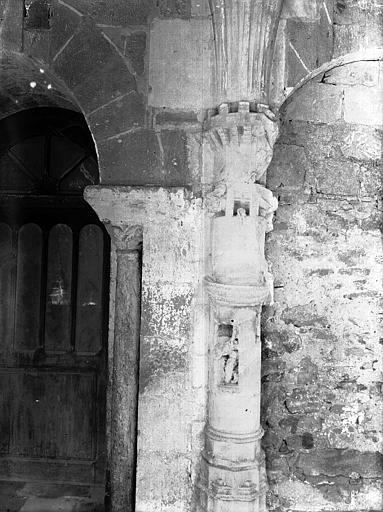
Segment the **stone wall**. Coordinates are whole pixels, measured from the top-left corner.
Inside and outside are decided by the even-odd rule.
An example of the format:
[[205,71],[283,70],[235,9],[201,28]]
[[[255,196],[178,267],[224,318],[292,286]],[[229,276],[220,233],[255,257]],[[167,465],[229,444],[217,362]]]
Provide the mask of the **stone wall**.
[[270,487],[270,511],[365,511],[382,510],[383,427],[382,394],[382,268],[383,258],[382,235],[382,105],[383,99],[382,62],[359,62],[329,70],[298,90],[283,107],[281,133],[268,174],[268,184],[280,201],[273,232],[268,237],[267,251],[275,279],[275,304],[263,313],[263,417],[266,434],[264,439]]

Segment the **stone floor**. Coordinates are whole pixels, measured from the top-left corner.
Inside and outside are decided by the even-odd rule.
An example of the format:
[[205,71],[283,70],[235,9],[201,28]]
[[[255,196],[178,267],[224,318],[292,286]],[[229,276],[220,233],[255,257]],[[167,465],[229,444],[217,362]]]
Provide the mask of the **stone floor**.
[[0,481],[0,512],[104,512],[104,489],[100,487],[84,486],[79,486],[68,484],[55,484],[33,483]]

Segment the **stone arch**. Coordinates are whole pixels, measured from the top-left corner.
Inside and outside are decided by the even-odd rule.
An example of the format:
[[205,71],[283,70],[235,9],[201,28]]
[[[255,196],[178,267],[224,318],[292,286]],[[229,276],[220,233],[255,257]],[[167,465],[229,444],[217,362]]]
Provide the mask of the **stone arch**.
[[4,9],[4,19],[1,26],[0,34],[1,40],[0,73],[1,117],[31,106],[59,106],[82,112],[93,136],[98,154],[101,179],[107,174],[108,164],[119,143],[119,136],[133,131],[144,122],[144,107],[137,85],[138,73],[113,40],[115,34],[109,34],[107,26],[104,30],[91,18],[62,0],[52,1],[51,15],[48,30],[43,25],[40,30],[34,25],[29,29],[25,19],[24,1],[20,0],[9,0]]
[[301,89],[304,85],[331,70],[343,66],[363,61],[383,61],[383,48],[370,48],[365,50],[351,53],[342,56],[325,63],[309,73],[301,80],[294,87],[278,108],[283,111],[284,107],[292,100],[297,91]]

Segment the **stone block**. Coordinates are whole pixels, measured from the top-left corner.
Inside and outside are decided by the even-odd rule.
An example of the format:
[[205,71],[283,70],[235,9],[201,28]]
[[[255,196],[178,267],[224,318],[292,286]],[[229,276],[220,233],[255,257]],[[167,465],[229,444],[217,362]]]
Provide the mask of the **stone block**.
[[62,50],[65,44],[67,44],[70,38],[74,33],[78,26],[81,20],[81,17],[70,9],[58,3],[55,5],[51,22],[52,26],[52,30],[50,32],[50,40],[49,51],[50,61]]
[[148,16],[152,9],[153,4],[152,0],[67,0],[66,1],[69,5],[83,14],[90,16],[98,23],[110,25],[141,25],[146,23]]
[[143,75],[145,70],[146,39],[146,32],[135,32],[130,35],[127,35],[124,39],[124,54],[129,60],[135,72],[139,75]]
[[316,304],[313,301],[304,305],[300,305],[288,308],[283,311],[282,316],[283,321],[287,324],[292,324],[297,327],[310,326],[314,326],[318,325],[320,326],[324,326],[328,324],[328,320],[323,316],[318,313]]
[[288,73],[287,82],[287,87],[293,87],[303,78],[307,75],[309,71],[316,68],[317,55],[318,29],[318,24],[309,23],[299,20],[288,20],[286,28],[288,41],[287,48],[287,69]]
[[346,88],[344,92],[344,120],[348,123],[353,124],[377,126],[382,127],[383,125],[383,88],[368,88],[361,86]]
[[342,195],[357,195],[360,189],[360,167],[357,163],[343,159],[328,158],[318,162],[310,169],[305,178],[305,185],[320,193]]
[[62,51],[53,64],[53,70],[63,79],[74,94],[86,112],[91,111],[131,90],[136,90],[135,79],[129,72],[123,60],[116,52],[113,46],[109,43],[98,29],[89,21],[84,21],[69,45]]
[[1,44],[3,49],[19,52],[23,52],[23,23],[25,7],[23,0],[1,0],[0,4],[1,20]]
[[370,160],[379,160],[382,158],[383,150],[383,131],[367,126],[356,126],[351,128],[344,135],[340,148],[344,157],[367,161]]
[[305,175],[310,167],[310,163],[307,158],[303,146],[282,144],[278,143],[275,147],[272,160],[267,172],[267,188],[275,191],[279,189],[298,189],[303,187]]
[[187,18],[190,17],[191,11],[191,0],[158,0],[157,5],[159,9],[160,15],[163,17],[175,18],[176,17],[183,17]]
[[149,59],[151,64],[149,72],[149,95],[148,102],[151,107],[168,107],[174,109],[193,111],[198,111],[202,108],[214,105],[211,92],[213,40],[211,21],[207,19],[193,19],[189,21],[179,19],[173,20],[157,20],[151,24]]
[[366,48],[381,47],[383,42],[383,33],[381,25],[382,9],[382,5],[379,0],[363,0],[354,2],[344,0],[336,2],[336,8],[334,12],[335,52],[335,56],[342,55],[360,50],[365,50]]
[[317,0],[286,0],[283,5],[283,9],[281,15],[282,19],[301,19],[313,21],[318,19],[319,13],[318,4]]
[[144,122],[145,111],[141,97],[136,91],[132,91],[101,108],[95,112],[88,115],[88,121],[93,136],[97,142],[108,138],[114,136],[119,133],[128,131],[132,127],[142,126]]
[[323,80],[324,83],[334,85],[357,86],[374,87],[378,86],[380,71],[380,63],[377,61],[361,61],[350,64],[337,67],[332,69],[325,73]]
[[24,27],[28,30],[48,30],[51,28],[52,8],[52,4],[51,0],[25,0],[25,12]]
[[304,11],[296,14],[303,14],[303,16],[293,16],[288,19],[286,24],[287,50],[287,86],[292,87],[296,85],[300,79],[306,76],[308,72],[317,68],[326,62],[331,61],[333,53],[333,32],[331,20],[331,16],[332,6],[326,4],[332,4],[332,0],[326,3],[314,1],[316,7],[304,6],[304,2],[296,2],[311,18],[304,17]]
[[335,123],[341,119],[342,113],[342,103],[343,91],[341,87],[327,85],[315,82],[309,82],[296,92],[288,101],[283,110],[283,115],[286,120],[292,120],[311,121],[317,123]]
[[[162,140],[161,133],[156,134],[154,131],[142,129],[103,141],[98,146],[100,158],[100,170],[102,182],[106,184],[120,183],[130,185],[183,186],[191,183],[187,164],[186,141],[182,131],[167,132]],[[185,150],[179,150],[185,143]],[[177,146],[177,155],[173,154]]]
[[[81,26],[72,40],[62,53],[58,56],[53,65],[54,70],[67,84],[70,88],[74,88],[80,84],[99,69],[104,67],[113,57],[114,50],[93,24],[91,20],[82,21]],[[73,61],[73,55],[77,57]]]
[[209,4],[209,0],[191,0],[191,15],[194,16],[199,17],[203,17],[210,16],[211,12]]
[[157,139],[154,132],[150,130],[138,130],[140,131],[130,133],[98,143],[98,149],[100,161],[100,171],[102,184],[113,184],[117,183],[131,185],[159,184],[164,183],[163,174],[157,167],[159,148]]
[[28,57],[32,57],[38,61],[42,64],[44,62],[48,63],[50,54],[50,39],[51,35],[50,31],[34,31],[24,31],[23,40],[23,50]]
[[315,383],[318,379],[318,366],[312,362],[311,358],[307,356],[300,360],[297,370],[297,375],[296,379],[297,385],[302,386]]
[[329,449],[316,452],[304,453],[300,454],[296,464],[297,468],[306,475],[313,476],[325,475],[334,477],[356,473],[364,478],[381,478],[381,471],[383,463],[383,454],[376,452],[361,452],[354,449],[340,450],[342,449]]

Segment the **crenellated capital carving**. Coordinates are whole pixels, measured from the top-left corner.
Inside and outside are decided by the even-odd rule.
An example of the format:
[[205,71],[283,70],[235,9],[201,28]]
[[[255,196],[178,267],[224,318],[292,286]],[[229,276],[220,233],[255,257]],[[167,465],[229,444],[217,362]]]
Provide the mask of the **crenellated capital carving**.
[[143,227],[140,225],[116,225],[108,223],[105,223],[106,228],[111,238],[113,244],[118,252],[130,252],[137,251],[141,250],[142,246],[143,238]]
[[279,129],[275,114],[265,105],[252,106],[249,102],[239,102],[238,107],[227,104],[221,104],[218,110],[218,114],[209,118],[205,127],[210,143],[215,155],[215,181],[224,181],[229,188],[233,184],[244,183],[253,183],[260,180],[265,173],[272,159],[274,145],[277,138]]
[[213,22],[215,41],[216,67],[216,83],[218,98],[222,101],[236,101],[240,99],[254,99],[258,101],[267,101],[268,77],[283,0],[209,0]]

